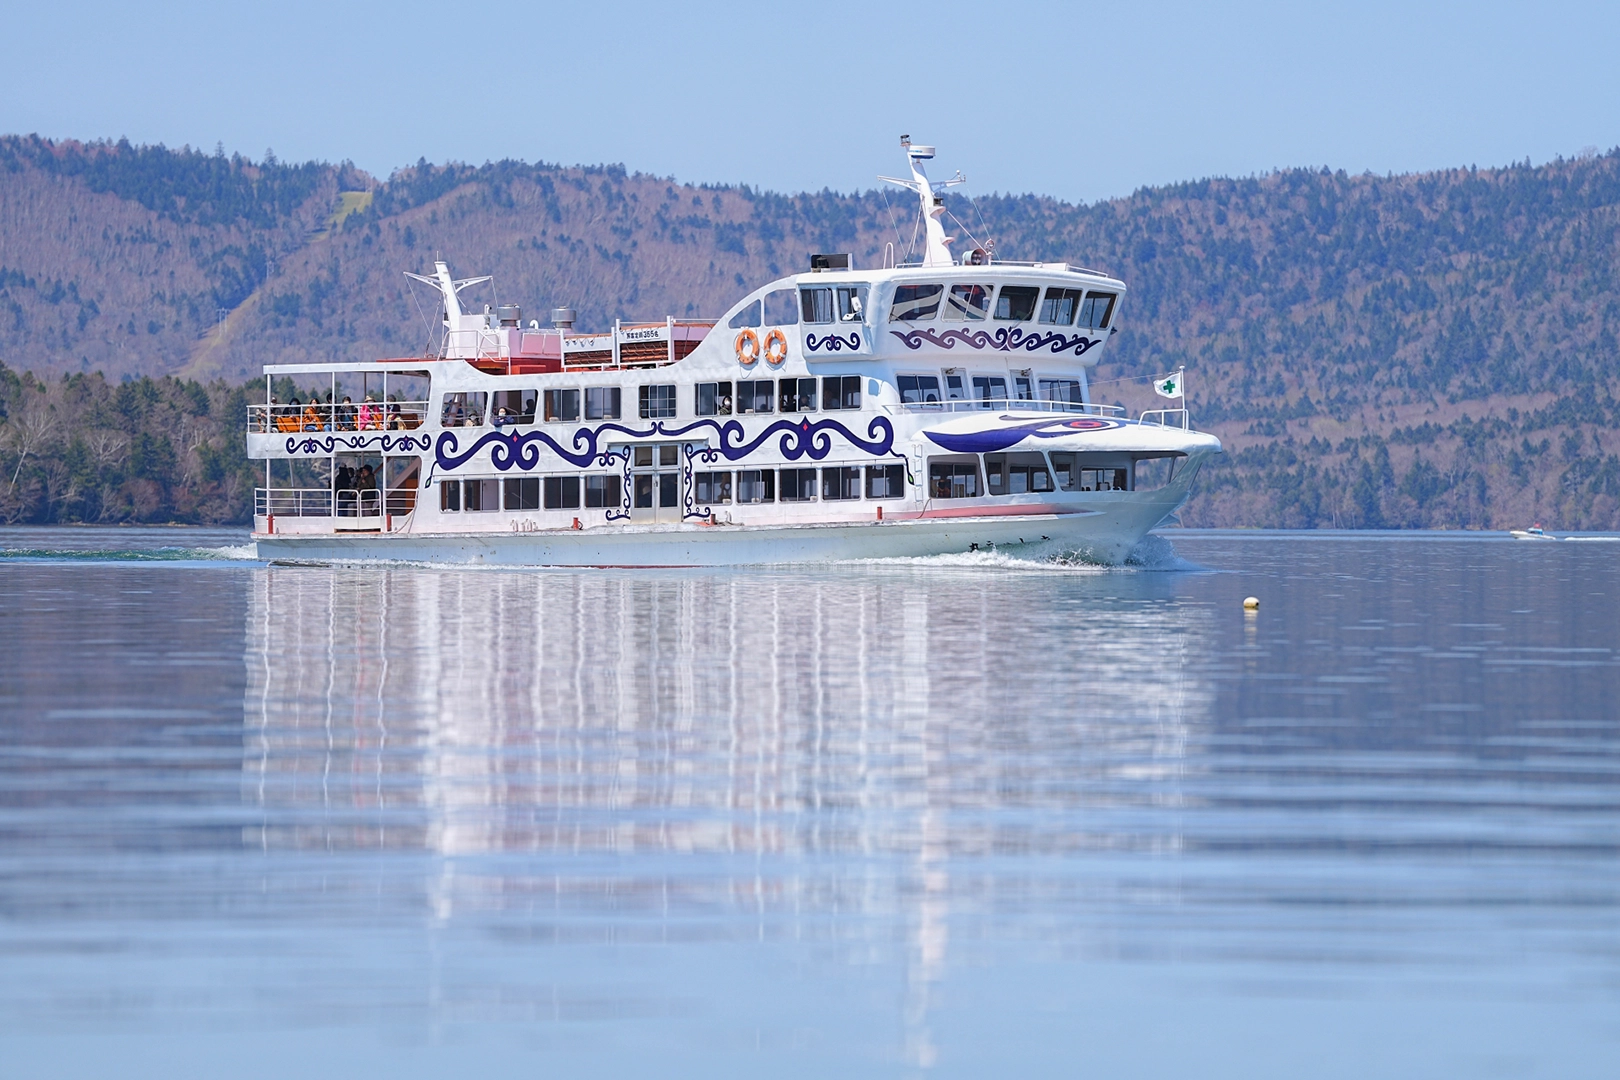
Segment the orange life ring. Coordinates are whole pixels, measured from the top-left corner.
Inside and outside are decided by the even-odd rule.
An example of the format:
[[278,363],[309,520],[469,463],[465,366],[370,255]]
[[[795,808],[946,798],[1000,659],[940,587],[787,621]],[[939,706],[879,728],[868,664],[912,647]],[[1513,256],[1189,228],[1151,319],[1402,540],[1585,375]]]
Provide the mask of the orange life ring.
[[780,329],[773,329],[766,336],[764,343],[764,357],[767,363],[774,367],[780,365],[786,360],[788,352],[788,343],[785,335]]
[[757,335],[750,329],[744,329],[738,335],[735,342],[736,359],[745,366],[751,366],[757,362],[760,354],[760,343]]

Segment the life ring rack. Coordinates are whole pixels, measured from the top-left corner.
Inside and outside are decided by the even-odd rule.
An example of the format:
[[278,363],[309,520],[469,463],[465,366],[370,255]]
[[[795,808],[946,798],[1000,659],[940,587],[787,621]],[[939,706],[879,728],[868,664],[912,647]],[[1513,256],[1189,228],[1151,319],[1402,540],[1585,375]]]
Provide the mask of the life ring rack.
[[766,362],[773,367],[778,367],[786,360],[788,353],[788,344],[786,336],[780,329],[771,329],[764,338],[763,355]]
[[736,358],[744,367],[751,367],[758,361],[761,350],[760,342],[756,333],[750,329],[743,329],[737,336],[735,343]]

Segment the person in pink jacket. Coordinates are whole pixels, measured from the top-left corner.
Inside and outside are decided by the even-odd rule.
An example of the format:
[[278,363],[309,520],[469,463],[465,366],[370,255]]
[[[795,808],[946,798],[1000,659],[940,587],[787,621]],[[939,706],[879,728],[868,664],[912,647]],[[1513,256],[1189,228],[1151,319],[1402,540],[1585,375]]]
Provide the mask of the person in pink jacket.
[[358,425],[360,430],[367,430],[382,429],[382,410],[374,402],[374,397],[368,394],[358,411]]

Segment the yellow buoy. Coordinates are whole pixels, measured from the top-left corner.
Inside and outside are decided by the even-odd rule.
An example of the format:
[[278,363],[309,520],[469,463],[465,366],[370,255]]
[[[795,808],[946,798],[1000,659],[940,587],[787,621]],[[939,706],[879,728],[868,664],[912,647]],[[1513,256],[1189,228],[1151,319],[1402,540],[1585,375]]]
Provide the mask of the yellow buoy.
[[1246,611],[1257,611],[1260,605],[1259,598],[1252,596],[1244,598],[1243,606]]

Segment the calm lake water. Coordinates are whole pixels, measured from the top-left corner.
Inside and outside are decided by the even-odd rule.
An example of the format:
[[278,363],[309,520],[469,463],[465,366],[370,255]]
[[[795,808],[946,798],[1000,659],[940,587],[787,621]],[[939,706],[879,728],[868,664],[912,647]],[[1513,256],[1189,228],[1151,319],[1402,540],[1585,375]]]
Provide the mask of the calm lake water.
[[1172,533],[1135,569],[1068,567],[995,555],[798,569],[643,572],[272,567],[252,561],[241,533],[176,530],[0,530],[0,1076],[1313,1076],[1615,1076],[1620,1047],[1620,543],[1522,543],[1494,537]]

